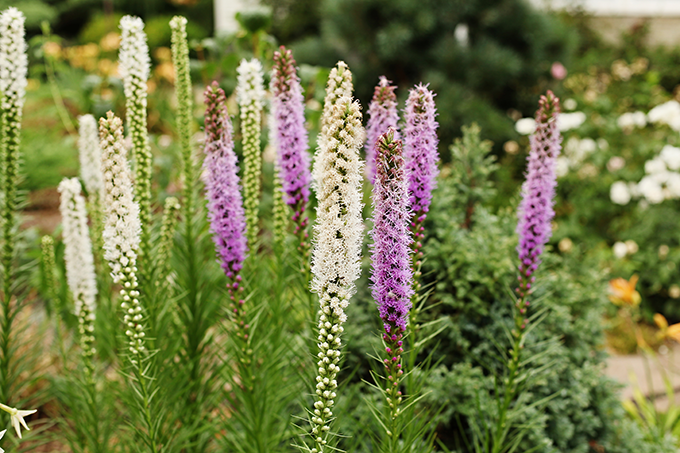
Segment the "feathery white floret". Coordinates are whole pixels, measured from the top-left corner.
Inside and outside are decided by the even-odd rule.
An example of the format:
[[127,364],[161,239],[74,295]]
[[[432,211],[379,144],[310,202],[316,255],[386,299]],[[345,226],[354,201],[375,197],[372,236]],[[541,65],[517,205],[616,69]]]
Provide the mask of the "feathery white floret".
[[79,135],[78,142],[81,171],[81,176],[87,192],[91,195],[103,196],[103,178],[101,168],[101,152],[97,124],[95,118],[89,114],[79,116]]
[[[314,228],[315,242],[312,264],[313,279],[311,288],[321,296],[322,311],[326,302],[342,323],[346,318],[343,310],[354,291],[354,283],[360,274],[360,254],[364,227],[361,215],[362,207],[362,163],[359,156],[359,150],[363,143],[364,134],[359,103],[348,96],[340,97],[330,111],[329,120],[320,133],[325,136],[317,154],[317,166],[322,184],[318,193],[317,221]],[[331,299],[327,301],[323,295],[331,295]]]
[[318,192],[323,181],[320,174],[321,170],[319,166],[319,156],[324,146],[324,141],[328,135],[323,131],[333,119],[333,111],[336,104],[347,98],[351,98],[353,90],[352,75],[345,62],[339,61],[329,74],[320,125],[321,129],[317,139],[317,147],[312,172],[313,179],[312,184],[312,188]]
[[255,59],[248,60],[242,59],[237,69],[237,100],[240,106],[252,105],[252,111],[259,112],[262,110],[262,103],[265,95],[265,91],[263,85],[263,67],[259,60]]
[[81,193],[81,185],[77,178],[64,178],[57,188],[61,195],[60,211],[62,216],[63,231],[64,253],[68,286],[73,296],[76,314],[80,315],[84,304],[93,317],[96,306],[96,278],[92,248],[89,232],[85,200]]
[[120,27],[122,31],[119,58],[119,73],[124,82],[124,90],[126,98],[143,98],[144,107],[146,107],[146,82],[149,78],[150,66],[149,48],[148,48],[146,35],[144,31],[144,23],[141,18],[130,16],[124,16],[120,21]]
[[25,32],[24,27],[25,17],[17,8],[11,7],[0,13],[0,93],[2,93],[2,109],[16,108],[20,111],[23,106],[27,81],[27,48],[24,36]]

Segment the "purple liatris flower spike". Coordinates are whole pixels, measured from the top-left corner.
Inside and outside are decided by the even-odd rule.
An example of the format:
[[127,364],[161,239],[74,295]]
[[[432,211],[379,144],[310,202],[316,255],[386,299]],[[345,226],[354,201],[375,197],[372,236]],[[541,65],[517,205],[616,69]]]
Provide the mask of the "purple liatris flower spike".
[[371,233],[373,239],[372,252],[373,269],[371,277],[373,283],[372,294],[378,306],[385,331],[383,335],[387,356],[384,360],[388,401],[394,401],[390,405],[393,420],[399,414],[398,403],[400,399],[399,382],[403,372],[401,361],[403,335],[407,327],[409,312],[412,306],[413,286],[413,272],[411,267],[410,246],[412,240],[409,228],[411,213],[408,207],[408,183],[402,151],[402,141],[394,139],[395,129],[391,127],[378,140],[375,147],[376,165],[376,177],[372,195],[374,218],[374,227]]
[[412,239],[408,226],[411,214],[408,205],[408,189],[401,140],[395,140],[395,128],[390,128],[378,140],[375,147],[376,159],[376,177],[373,191],[374,227],[371,233],[374,242],[372,248],[373,271],[371,278],[373,285],[372,294],[379,308],[380,316],[384,323],[385,332],[390,335],[400,335],[406,329],[413,291],[412,286],[412,274],[410,258],[410,246]]
[[528,158],[528,167],[525,181],[522,187],[522,199],[518,212],[518,219],[517,232],[519,236],[519,244],[517,250],[519,254],[520,287],[516,290],[523,299],[534,280],[532,276],[538,266],[543,248],[551,236],[551,222],[554,216],[553,205],[556,183],[555,165],[561,148],[561,138],[557,125],[557,119],[559,111],[559,99],[549,90],[546,95],[541,97],[539,101],[539,108],[536,114],[536,131],[530,138],[531,149]]
[[395,88],[385,76],[381,76],[379,84],[375,87],[373,97],[369,106],[368,113],[369,117],[366,130],[366,140],[365,144],[366,160],[366,176],[372,184],[375,178],[376,170],[376,164],[375,147],[378,140],[390,127],[394,128],[394,140],[399,139],[399,133],[397,129],[397,123],[399,119],[397,111],[397,102],[395,92]]
[[205,118],[205,142],[204,179],[208,204],[208,215],[217,252],[223,269],[228,278],[235,279],[242,266],[247,249],[245,216],[239,182],[237,160],[233,145],[231,123],[225,107],[226,98],[223,90],[218,85],[216,81],[205,90],[206,113]]
[[272,72],[272,108],[275,119],[278,160],[283,189],[286,195],[286,203],[290,205],[298,216],[302,216],[309,198],[310,192],[309,186],[311,182],[310,159],[307,149],[307,132],[305,127],[304,108],[304,100],[299,78],[296,72],[295,63],[291,51],[282,46],[279,50],[274,53],[274,66]]
[[438,142],[437,133],[438,124],[435,120],[436,112],[434,100],[434,94],[427,87],[420,84],[410,91],[405,110],[404,151],[406,163],[406,171],[409,181],[410,206],[413,212],[416,222],[422,223],[428,211],[432,197],[432,191],[435,187],[438,170],[437,164],[439,159],[437,148]]

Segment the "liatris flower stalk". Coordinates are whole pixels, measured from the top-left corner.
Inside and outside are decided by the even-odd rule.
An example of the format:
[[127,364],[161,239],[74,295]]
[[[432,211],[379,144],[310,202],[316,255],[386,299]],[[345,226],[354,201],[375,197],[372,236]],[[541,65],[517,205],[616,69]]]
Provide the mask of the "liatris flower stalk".
[[[393,424],[398,414],[401,395],[399,384],[403,372],[401,358],[403,351],[403,337],[406,330],[413,292],[410,245],[412,240],[409,228],[411,214],[408,207],[408,181],[406,175],[401,140],[395,140],[395,129],[391,127],[378,140],[375,147],[376,178],[372,196],[374,217],[372,256],[373,268],[371,279],[373,283],[372,295],[377,304],[384,327],[383,339],[387,356],[384,361],[386,375],[385,384],[385,393],[390,411],[390,418],[387,422]],[[393,434],[394,442],[399,441],[394,429],[388,426]]]
[[58,188],[61,195],[60,211],[62,216],[64,250],[64,256],[66,267],[67,282],[75,303],[75,313],[79,321],[80,342],[87,379],[92,381],[94,368],[92,359],[95,353],[94,342],[94,326],[97,290],[94,260],[87,222],[87,215],[84,197],[81,194],[81,185],[77,178],[63,179]]
[[114,282],[120,285],[121,304],[125,334],[128,340],[127,357],[133,367],[135,376],[131,384],[135,386],[134,390],[146,429],[143,433],[146,445],[152,453],[159,452],[157,444],[158,415],[154,415],[151,405],[152,400],[158,389],[154,389],[154,380],[147,374],[151,366],[144,363],[149,357],[145,344],[145,331],[138,287],[136,260],[139,247],[141,230],[138,205],[133,199],[133,188],[124,145],[122,121],[109,111],[106,118],[100,118],[100,129],[104,183],[105,226],[103,234],[104,244],[104,258],[108,261]]
[[344,102],[347,98],[351,98],[353,93],[352,74],[345,62],[339,61],[336,67],[332,69],[329,75],[324,102],[323,110],[320,122],[320,131],[317,140],[317,146],[312,173],[313,177],[313,186],[319,194],[323,182],[321,176],[320,156],[322,149],[327,146],[324,141],[328,139],[329,135],[323,131],[334,120],[334,106],[339,102]]
[[103,197],[103,176],[101,170],[101,153],[97,122],[93,115],[87,114],[79,117],[79,135],[78,142],[80,165],[80,171],[81,177],[88,195],[89,212],[92,220],[93,242],[96,250],[100,250],[102,245],[102,240],[101,235],[103,226],[101,201]]
[[27,47],[24,37],[24,15],[15,8],[11,7],[0,13],[0,152],[2,176],[0,187],[3,197],[0,211],[2,226],[2,239],[3,245],[1,257],[3,289],[2,314],[0,329],[0,400],[8,401],[10,397],[10,387],[12,383],[9,377],[13,352],[12,324],[19,306],[12,304],[15,272],[13,266],[15,250],[15,239],[17,191],[17,178],[19,161],[21,120],[27,82]]
[[168,197],[165,201],[159,241],[158,250],[156,255],[157,271],[155,282],[157,287],[163,286],[167,281],[170,271],[170,261],[175,231],[177,224],[177,217],[179,213],[180,207],[178,199],[174,197]]
[[229,280],[228,286],[232,304],[231,308],[235,318],[239,337],[247,338],[248,325],[244,320],[245,310],[243,306],[244,300],[238,296],[242,292],[240,271],[247,252],[246,231],[246,219],[240,189],[238,173],[237,158],[233,148],[231,122],[226,110],[226,98],[223,90],[218,85],[216,81],[205,90],[206,113],[205,118],[205,131],[206,135],[205,150],[206,157],[204,163],[206,194],[208,201],[208,215],[218,256],[225,274]]
[[308,268],[310,245],[307,232],[308,218],[305,214],[306,207],[309,200],[311,179],[309,155],[307,151],[307,134],[305,126],[304,109],[304,100],[299,78],[296,72],[295,63],[291,51],[282,46],[279,50],[274,53],[274,66],[272,70],[272,106],[276,136],[278,163],[284,191],[286,195],[286,202],[293,211],[292,219],[295,224],[295,233],[298,237],[299,243],[298,247],[306,267]]
[[151,183],[153,160],[148,140],[147,121],[147,81],[149,77],[150,61],[146,35],[144,31],[144,22],[139,17],[125,16],[120,20],[121,36],[119,59],[119,71],[124,83],[124,91],[126,99],[126,120],[132,141],[132,157],[135,163],[135,198],[139,205],[142,230],[141,246],[143,253],[148,254],[149,243],[148,230],[151,218]]
[[[435,121],[436,111],[433,93],[421,84],[412,89],[406,102],[404,138],[404,151],[406,163],[406,170],[409,180],[410,207],[412,211],[411,229],[414,236],[413,250],[414,270],[417,279],[421,260],[423,255],[421,249],[424,238],[424,229],[423,224],[427,216],[432,197],[432,191],[436,185],[439,158],[437,150],[438,140],[436,132],[439,124]],[[416,283],[416,292],[420,285]]]
[[520,261],[519,268],[519,286],[516,290],[518,297],[514,309],[514,327],[512,334],[514,341],[508,365],[508,376],[504,380],[504,395],[493,437],[493,453],[503,452],[508,410],[518,391],[517,379],[520,372],[522,352],[528,320],[525,315],[530,304],[526,297],[530,294],[534,279],[533,274],[537,269],[543,249],[551,234],[551,223],[554,216],[553,207],[556,183],[556,160],[561,148],[561,138],[557,125],[557,118],[559,111],[559,99],[549,90],[539,101],[539,108],[536,114],[537,129],[530,138],[531,148],[528,158],[528,168],[525,181],[522,187],[522,200],[519,207],[517,231],[519,238],[518,252]]
[[122,122],[109,111],[106,118],[100,119],[100,128],[102,155],[102,168],[105,179],[105,208],[106,222],[103,234],[104,240],[105,258],[109,263],[113,280],[121,286],[120,294],[123,300],[121,307],[125,310],[124,321],[127,339],[131,362],[136,363],[138,357],[145,352],[144,340],[145,334],[142,322],[143,318],[138,289],[136,260],[139,247],[141,230],[138,205],[133,199],[133,188],[124,145]]
[[[315,244],[312,260],[312,290],[318,294],[320,304],[318,330],[318,375],[316,379],[316,399],[311,417],[314,446],[310,452],[317,453],[331,450],[329,431],[337,385],[336,378],[339,368],[342,327],[347,318],[344,310],[355,290],[354,283],[360,273],[360,259],[363,225],[361,216],[362,204],[362,163],[359,156],[359,149],[362,145],[364,134],[359,103],[346,94],[335,100],[331,108],[325,109],[328,113],[322,132],[323,138],[317,157],[316,166],[320,182],[318,194],[317,218],[314,228]],[[341,62],[331,72],[327,88],[327,96],[335,90],[338,82],[351,77],[345,64]]]
[[399,139],[399,133],[397,127],[399,116],[397,110],[397,103],[395,91],[396,87],[390,84],[390,82],[385,76],[381,76],[379,83],[375,88],[373,96],[367,112],[369,118],[367,123],[365,148],[366,156],[366,175],[370,182],[374,182],[376,171],[376,158],[375,154],[376,144],[378,140],[390,127],[394,128],[395,139]]
[[30,430],[25,421],[24,417],[31,415],[37,412],[37,410],[19,410],[19,409],[10,407],[4,404],[0,403],[0,409],[9,414],[10,414],[11,424],[17,433],[17,437],[22,438],[21,427],[22,425],[26,430]]
[[284,193],[281,180],[279,175],[280,171],[278,168],[275,168],[274,185],[274,190],[273,195],[274,199],[273,206],[274,228],[274,242],[278,250],[281,251],[285,242],[286,234],[290,223],[288,213],[288,208],[284,200]]
[[193,205],[193,188],[195,181],[195,170],[192,156],[191,137],[192,90],[189,66],[189,54],[186,30],[187,19],[181,16],[175,16],[170,22],[172,33],[171,37],[172,47],[172,60],[175,71],[175,82],[178,107],[177,116],[177,127],[182,151],[184,187],[184,198],[185,216],[187,223],[192,215]]
[[264,95],[262,65],[257,59],[248,60],[243,59],[237,69],[238,74],[237,83],[237,98],[239,106],[241,125],[241,132],[243,144],[244,168],[243,186],[245,211],[247,228],[247,238],[251,248],[256,244],[259,231],[258,213],[261,184],[261,174],[262,160],[260,146],[261,120]]

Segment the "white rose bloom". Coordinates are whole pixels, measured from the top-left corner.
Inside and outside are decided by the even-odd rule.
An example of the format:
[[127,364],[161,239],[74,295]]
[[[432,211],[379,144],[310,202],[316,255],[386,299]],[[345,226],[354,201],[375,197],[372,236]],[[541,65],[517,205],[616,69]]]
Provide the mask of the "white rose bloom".
[[515,125],[515,129],[519,134],[524,135],[529,135],[533,133],[536,129],[536,123],[534,118],[523,118],[518,120]]
[[610,189],[610,198],[613,203],[621,205],[625,205],[629,203],[631,199],[631,195],[628,186],[624,181],[618,181],[613,183]]
[[625,243],[627,249],[627,253],[630,255],[637,253],[639,249],[638,245],[637,244],[634,240],[626,240]]
[[647,119],[645,113],[640,111],[632,112],[625,113],[618,118],[617,122],[618,126],[622,129],[631,129],[635,127],[641,128],[645,127],[647,123]]
[[661,158],[657,157],[646,162],[645,163],[645,173],[650,174],[663,173],[667,171],[666,163]]
[[668,172],[668,178],[666,182],[666,186],[671,194],[672,198],[680,198],[680,174],[676,172]]
[[662,149],[659,156],[667,166],[671,170],[676,170],[680,169],[680,148],[669,145],[665,145]]
[[680,103],[674,100],[672,100],[657,106],[650,110],[647,116],[649,122],[666,124],[677,130],[676,127],[680,126]]
[[619,241],[614,244],[612,249],[615,256],[616,257],[620,259],[624,258],[627,254],[628,252],[628,248],[624,242]]
[[572,98],[568,98],[570,99],[566,99],[563,104],[565,110],[575,110],[577,107],[577,101]]
[[577,128],[582,125],[586,121],[586,117],[585,113],[581,112],[575,112],[571,113],[562,113],[558,115],[557,126],[560,131],[566,131]]
[[619,170],[625,167],[626,162],[624,158],[619,156],[614,156],[608,161],[607,165],[607,169],[611,172],[614,172]]
[[597,144],[599,149],[604,151],[609,149],[609,144],[607,140],[603,138],[598,138],[597,140]]
[[650,176],[645,176],[638,184],[638,189],[640,193],[649,203],[656,204],[661,203],[665,198],[661,184],[659,183]]

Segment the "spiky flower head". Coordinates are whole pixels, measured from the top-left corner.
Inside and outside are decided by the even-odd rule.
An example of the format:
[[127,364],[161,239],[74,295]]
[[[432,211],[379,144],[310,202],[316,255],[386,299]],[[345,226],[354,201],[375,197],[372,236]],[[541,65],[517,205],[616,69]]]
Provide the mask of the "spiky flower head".
[[367,112],[369,118],[367,123],[365,148],[366,156],[366,174],[369,181],[374,182],[376,170],[376,155],[375,157],[376,144],[381,135],[385,133],[391,126],[394,130],[394,139],[398,140],[400,136],[397,126],[399,118],[397,110],[397,101],[395,92],[396,86],[391,85],[391,83],[385,76],[381,76],[378,85],[374,88],[374,93]]
[[75,305],[75,312],[79,321],[80,342],[86,371],[90,379],[93,371],[92,357],[95,353],[94,344],[94,325],[96,306],[96,296],[97,292],[94,260],[87,221],[87,216],[85,199],[81,194],[81,185],[77,178],[65,178],[60,184],[58,189],[61,194],[60,210],[62,215],[64,252],[67,280]]
[[352,74],[348,67],[344,61],[339,61],[335,67],[331,69],[327,83],[325,96],[323,110],[320,122],[320,131],[317,140],[317,147],[313,167],[313,188],[319,193],[323,181],[321,175],[322,170],[319,164],[322,150],[328,146],[323,142],[329,137],[328,133],[324,132],[324,128],[326,128],[335,120],[334,113],[335,105],[352,97],[353,89],[352,78]]
[[[354,284],[360,273],[360,257],[363,229],[362,212],[362,163],[359,156],[359,150],[363,143],[364,134],[359,103],[353,100],[350,95],[345,95],[334,102],[321,133],[323,137],[317,154],[316,167],[320,183],[318,190],[317,220],[314,229],[314,247],[312,259],[312,290],[319,295],[320,305],[318,329],[319,335],[318,371],[316,389],[316,399],[312,413],[312,436],[316,446],[310,451],[323,452],[327,440],[337,386],[336,378],[339,368],[342,324],[348,319],[344,311],[355,288]],[[329,81],[327,91],[335,90],[337,72]],[[343,71],[349,72],[343,64]]]
[[241,123],[241,132],[243,144],[244,167],[243,188],[248,242],[251,247],[256,243],[259,231],[259,221],[258,216],[261,181],[262,159],[260,146],[261,120],[265,91],[263,85],[263,71],[261,63],[256,59],[247,60],[242,59],[237,69],[238,74],[236,91]]
[[26,52],[27,46],[24,38],[25,32],[24,27],[25,17],[16,7],[9,7],[0,14],[0,92],[2,96],[2,102],[1,106],[3,110],[14,109],[20,111],[24,105],[28,61]]
[[206,104],[205,125],[206,139],[205,143],[204,178],[208,203],[208,215],[214,240],[223,270],[228,278],[235,278],[241,269],[247,251],[246,234],[246,222],[239,182],[237,161],[232,136],[231,122],[226,109],[226,99],[224,91],[214,81],[206,90],[204,95]]
[[373,268],[371,279],[373,283],[372,291],[374,299],[378,305],[380,316],[384,323],[385,332],[390,336],[399,335],[405,331],[413,293],[410,245],[412,241],[409,226],[411,213],[408,207],[408,182],[406,175],[401,140],[395,140],[395,129],[390,128],[378,140],[375,147],[376,163],[376,178],[372,196],[374,217],[372,254]]
[[553,208],[556,183],[555,165],[561,148],[561,137],[557,124],[557,118],[560,110],[559,99],[549,90],[539,101],[539,108],[536,114],[536,130],[530,138],[531,149],[528,158],[528,165],[525,182],[522,187],[522,200],[519,206],[517,232],[519,236],[519,242],[517,250],[519,255],[520,286],[518,292],[522,298],[530,290],[533,279],[532,275],[540,264],[540,257],[544,247],[551,235],[551,223],[554,216]]
[[436,185],[439,157],[437,149],[438,142],[437,133],[438,124],[435,120],[436,112],[433,92],[421,84],[411,90],[407,99],[405,113],[404,148],[407,174],[409,179],[410,206],[417,222],[423,222],[428,212],[432,196],[432,191]]
[[124,16],[119,23],[122,32],[119,58],[120,62],[119,70],[124,83],[124,91],[126,99],[126,119],[132,142],[132,156],[135,162],[135,197],[140,207],[140,217],[142,228],[142,248],[146,253],[150,247],[147,228],[150,222],[151,212],[151,183],[153,160],[148,141],[147,120],[147,81],[149,77],[150,65],[149,49],[142,19],[131,16]]
[[272,70],[272,107],[276,130],[276,142],[278,154],[278,162],[284,191],[286,195],[286,203],[290,205],[298,215],[302,215],[308,202],[310,193],[309,187],[311,182],[310,159],[307,150],[307,132],[305,127],[304,108],[304,99],[292,52],[283,46],[274,53],[274,66]]
[[[105,252],[104,257],[109,263],[113,280],[121,285],[120,294],[123,300],[121,306],[124,311],[124,323],[129,343],[129,351],[133,357],[145,350],[142,308],[139,299],[136,262],[141,230],[138,205],[133,199],[133,188],[125,150],[122,121],[109,111],[106,118],[100,118],[100,131],[102,155],[102,168],[104,176],[105,198],[104,202],[106,219],[103,235]],[[132,358],[133,363],[138,363]]]
[[64,256],[66,267],[67,281],[72,294],[75,305],[75,313],[80,314],[83,303],[94,316],[97,293],[95,268],[89,232],[85,200],[81,193],[81,185],[77,178],[64,178],[57,188],[61,195],[60,209],[63,227]]
[[81,178],[89,195],[102,196],[103,192],[103,177],[101,169],[101,154],[100,143],[97,124],[95,118],[90,114],[79,116],[79,136],[78,141]]

